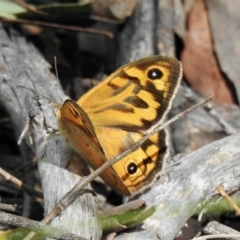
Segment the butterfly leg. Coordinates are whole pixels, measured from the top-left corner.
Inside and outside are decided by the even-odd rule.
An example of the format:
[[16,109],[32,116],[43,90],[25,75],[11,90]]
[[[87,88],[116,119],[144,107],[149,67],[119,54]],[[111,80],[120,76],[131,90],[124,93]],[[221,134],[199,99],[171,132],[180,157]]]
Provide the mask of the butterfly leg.
[[22,132],[19,137],[18,141],[18,145],[20,145],[22,143],[23,139],[25,139],[28,134],[30,145],[34,144],[33,143],[33,140],[29,133],[30,125],[30,120],[28,120]]
[[52,137],[61,136],[60,132],[56,131],[58,132],[51,133],[53,132],[49,132],[44,136],[48,137]]

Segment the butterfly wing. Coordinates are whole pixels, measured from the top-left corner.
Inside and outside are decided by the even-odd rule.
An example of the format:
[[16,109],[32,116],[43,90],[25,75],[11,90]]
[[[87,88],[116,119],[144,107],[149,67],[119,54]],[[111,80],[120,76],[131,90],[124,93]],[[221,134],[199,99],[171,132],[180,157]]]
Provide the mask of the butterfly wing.
[[[77,102],[84,110],[92,122],[97,138],[103,149],[105,155],[107,159],[118,155],[125,150],[129,148],[135,143],[143,137],[142,132],[158,122],[162,122],[170,107],[179,85],[182,75],[182,70],[181,63],[174,58],[170,57],[154,56],[133,62],[122,67],[111,75],[96,87],[91,90],[81,98]],[[162,130],[152,136],[137,150],[113,165],[113,167],[131,193],[137,192],[144,187],[148,187],[161,171],[168,152],[167,135],[166,131]]]
[[[129,190],[131,194],[136,193],[147,187],[151,185],[160,173],[163,168],[164,161],[167,156],[168,152],[168,143],[167,145],[168,137],[166,130],[161,130],[161,131],[151,136],[147,141],[142,144],[140,148],[125,157],[113,165],[113,167],[124,184]],[[143,137],[142,133],[125,131],[118,129],[104,127],[102,128],[96,128],[97,135],[99,136],[99,140],[103,148],[107,159],[118,155],[124,151],[129,148]]]
[[[93,169],[99,168],[102,164],[106,162],[107,160],[101,145],[99,142],[92,124],[86,113],[84,111],[77,103],[71,100],[66,100],[57,112],[57,119],[59,131],[72,148],[77,152],[90,164]],[[104,181],[108,182],[109,185],[125,195],[128,196],[130,195],[128,188],[124,185],[114,169],[110,167],[104,171],[101,175]]]
[[99,85],[92,89],[76,102],[86,111],[94,126],[100,126],[115,127],[131,131],[137,131],[147,129],[161,119],[163,120],[168,111],[182,76],[182,70],[181,63],[174,58],[171,57],[155,56],[153,57],[145,58],[126,65],[117,70],[101,83]]

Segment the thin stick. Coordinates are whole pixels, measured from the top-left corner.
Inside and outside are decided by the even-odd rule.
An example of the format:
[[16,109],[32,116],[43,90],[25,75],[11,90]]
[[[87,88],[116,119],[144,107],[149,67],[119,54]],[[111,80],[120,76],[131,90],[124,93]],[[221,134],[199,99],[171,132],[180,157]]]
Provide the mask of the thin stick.
[[58,73],[57,64],[57,59],[54,55],[54,64],[56,76],[57,80],[59,81]]
[[30,195],[33,195],[38,197],[43,198],[43,193],[32,188],[25,184],[20,180],[6,171],[4,169],[0,168],[0,175],[2,175],[5,179],[5,180],[10,182],[16,187],[20,189],[21,189],[26,192]]
[[32,12],[39,15],[46,15],[46,14],[38,10],[35,6],[27,4],[27,3],[21,0],[14,0],[12,1],[24,8],[28,11]]
[[227,194],[221,186],[217,186],[217,189],[223,197],[227,199],[227,200],[237,212],[239,214],[240,214],[240,210],[236,203],[232,200],[230,196]]
[[93,172],[93,173],[88,176],[83,178],[67,193],[64,196],[49,213],[45,217],[42,221],[43,223],[47,224],[51,223],[51,221],[63,211],[84,191],[83,189],[93,180],[103,172],[103,171],[134,151],[138,149],[149,137],[164,128],[184,115],[185,115],[199,107],[204,105],[210,101],[211,101],[213,97],[212,96],[184,111],[179,114],[165,123],[159,126],[157,126],[145,135],[140,141],[136,142],[133,146],[122,153],[116,157],[113,158],[106,162],[100,167]]
[[6,22],[24,24],[28,24],[40,26],[52,28],[61,29],[71,31],[84,32],[94,34],[102,35],[107,37],[111,39],[113,39],[114,36],[115,35],[110,32],[91,28],[86,28],[75,26],[70,26],[62,24],[50,23],[37,21],[33,21],[20,19],[11,19],[3,17],[0,17],[0,20]]
[[76,240],[86,240],[86,239],[82,237],[78,237],[78,236],[69,232],[65,229],[61,227],[57,227],[47,226],[40,222],[36,221],[26,218],[12,214],[1,211],[0,212],[0,224],[4,224],[26,229],[35,231],[43,236],[48,237],[55,239]]

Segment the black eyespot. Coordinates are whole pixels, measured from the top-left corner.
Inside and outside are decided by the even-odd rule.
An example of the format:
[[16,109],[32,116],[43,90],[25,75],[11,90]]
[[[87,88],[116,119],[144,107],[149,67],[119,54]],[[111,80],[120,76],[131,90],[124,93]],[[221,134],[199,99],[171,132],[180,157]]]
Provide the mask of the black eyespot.
[[153,80],[157,79],[161,79],[163,76],[163,72],[157,68],[152,68],[154,69],[150,69],[148,72],[148,74],[147,74],[149,79]]
[[137,169],[137,165],[134,163],[130,163],[127,167],[128,173],[130,174],[132,174],[136,173]]

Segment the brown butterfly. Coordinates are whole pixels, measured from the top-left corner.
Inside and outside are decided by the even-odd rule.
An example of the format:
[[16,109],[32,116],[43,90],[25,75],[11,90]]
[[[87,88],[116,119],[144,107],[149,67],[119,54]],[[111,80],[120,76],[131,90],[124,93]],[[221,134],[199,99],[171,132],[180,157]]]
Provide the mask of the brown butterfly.
[[[170,108],[179,86],[182,75],[182,67],[180,62],[172,57],[154,56],[141,59],[130,63],[118,69],[102,82],[88,92],[76,102],[72,100],[66,100],[57,112],[57,120],[60,133],[66,140],[89,164],[93,169],[97,169],[110,158],[118,155],[138,141],[143,137],[143,132],[158,122],[163,121]],[[168,136],[166,130],[163,130],[151,136],[139,149],[125,157],[104,171],[101,176],[106,183],[121,193],[127,196],[137,193],[150,186],[161,172],[163,168],[164,162],[168,154]]]

